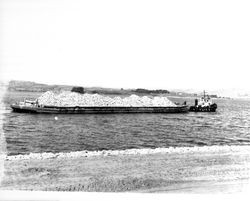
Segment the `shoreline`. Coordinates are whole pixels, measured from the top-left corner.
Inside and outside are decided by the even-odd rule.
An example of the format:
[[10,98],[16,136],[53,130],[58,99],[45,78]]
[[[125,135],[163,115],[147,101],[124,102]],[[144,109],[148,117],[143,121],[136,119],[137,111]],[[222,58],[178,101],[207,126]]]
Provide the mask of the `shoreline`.
[[99,154],[89,156],[76,154],[69,157],[65,155],[62,157],[50,157],[39,159],[34,157],[10,160],[5,160],[4,164],[5,168],[5,175],[1,185],[0,190],[31,190],[54,191],[76,191],[99,192],[131,192],[186,193],[221,193],[243,192],[250,188],[250,158],[249,154],[250,146],[213,146],[202,148],[174,148],[170,149],[166,148],[150,149],[145,150],[140,154],[135,152],[120,154],[117,152],[98,152]]
[[14,160],[19,160],[38,159],[40,160],[54,158],[69,158],[86,157],[101,156],[124,155],[136,155],[155,154],[160,153],[158,154],[171,153],[186,153],[201,152],[216,151],[227,152],[234,151],[232,152],[239,151],[249,151],[250,153],[250,145],[213,145],[209,146],[198,146],[182,147],[178,147],[156,148],[144,148],[136,149],[136,148],[120,150],[104,150],[88,151],[88,150],[69,152],[62,152],[54,153],[50,152],[36,153],[23,154],[11,155],[3,155],[0,157],[7,161]]

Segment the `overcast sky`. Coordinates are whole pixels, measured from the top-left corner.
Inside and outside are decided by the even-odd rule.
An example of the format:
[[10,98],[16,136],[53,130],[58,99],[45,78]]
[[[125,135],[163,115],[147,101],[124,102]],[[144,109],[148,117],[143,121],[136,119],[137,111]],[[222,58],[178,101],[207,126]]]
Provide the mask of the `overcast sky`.
[[120,88],[163,88],[167,89],[178,88],[212,89],[217,88],[250,88],[249,74],[250,60],[250,1],[211,0],[207,1],[177,0],[172,1],[162,0],[93,0],[89,1],[79,0],[1,0],[0,4],[1,8],[0,15],[0,79],[5,80],[13,79],[18,80],[29,80],[43,83],[66,84],[72,84],[86,86],[96,86]]

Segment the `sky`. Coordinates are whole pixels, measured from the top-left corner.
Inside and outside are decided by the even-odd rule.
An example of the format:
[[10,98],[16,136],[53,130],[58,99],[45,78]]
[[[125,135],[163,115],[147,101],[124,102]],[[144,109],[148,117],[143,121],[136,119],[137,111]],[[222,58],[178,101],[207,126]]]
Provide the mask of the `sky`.
[[162,0],[90,0],[0,0],[0,80],[24,80],[52,84],[63,84],[120,88],[138,88],[185,89],[189,88],[198,89],[207,89],[250,88],[249,77],[250,57],[250,1],[212,0],[208,1],[198,0],[178,0],[172,1]]

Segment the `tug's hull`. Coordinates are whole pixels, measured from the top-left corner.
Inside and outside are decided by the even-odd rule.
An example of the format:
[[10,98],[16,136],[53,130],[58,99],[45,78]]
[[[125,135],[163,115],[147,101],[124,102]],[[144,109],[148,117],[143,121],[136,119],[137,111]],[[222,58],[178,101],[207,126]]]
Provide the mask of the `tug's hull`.
[[204,107],[200,106],[191,106],[189,109],[189,111],[194,112],[216,112],[217,106],[217,104],[213,103],[212,105],[208,106],[202,106]]

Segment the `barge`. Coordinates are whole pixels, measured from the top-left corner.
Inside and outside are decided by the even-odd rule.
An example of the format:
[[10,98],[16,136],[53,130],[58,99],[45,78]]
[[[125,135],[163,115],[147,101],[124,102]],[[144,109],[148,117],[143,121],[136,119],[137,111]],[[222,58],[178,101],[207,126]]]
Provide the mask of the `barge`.
[[103,114],[124,113],[185,113],[189,111],[189,107],[187,105],[175,106],[164,107],[160,106],[154,106],[150,107],[142,106],[138,107],[116,106],[94,106],[88,107],[90,106],[82,107],[77,106],[73,107],[69,107],[65,106],[61,107],[55,106],[42,106],[34,104],[27,105],[25,104],[12,104],[11,107],[14,112],[25,113],[49,114]]

